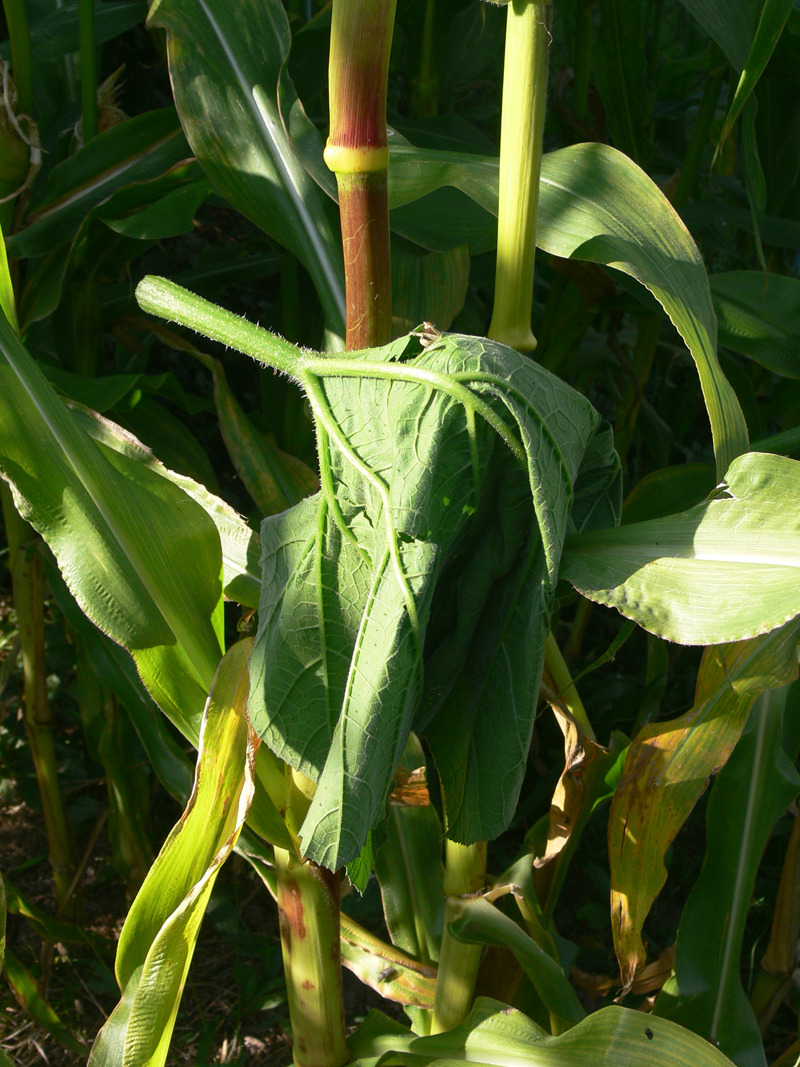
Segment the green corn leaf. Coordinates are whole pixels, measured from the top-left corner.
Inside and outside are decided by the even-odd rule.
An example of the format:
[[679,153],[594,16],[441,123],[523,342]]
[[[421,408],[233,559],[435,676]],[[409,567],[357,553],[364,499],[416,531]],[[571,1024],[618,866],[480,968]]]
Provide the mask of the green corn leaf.
[[385,998],[401,1004],[429,1010],[433,1007],[436,977],[436,969],[429,964],[421,963],[371,934],[342,912],[340,927],[340,939],[342,963],[358,977],[360,981],[374,989]]
[[175,0],[159,0],[151,5],[149,23],[169,30],[168,51],[174,95],[191,147],[214,185],[233,205],[302,261],[315,283],[330,330],[343,336],[345,308],[341,245],[331,220],[331,204],[303,167],[285,130],[276,96],[280,80],[283,106],[290,108],[293,91],[287,75],[282,70],[291,46],[288,18],[279,0],[241,0],[233,7],[222,0],[203,0],[190,9]]
[[646,522],[574,536],[566,543],[561,574],[588,598],[613,607],[655,635],[684,644],[715,644],[740,640],[766,633],[800,614],[800,536],[795,509],[786,505],[800,495],[800,462],[769,454],[749,453],[732,462],[725,481],[712,498],[686,512]]
[[0,227],[0,313],[5,316],[15,333],[19,333],[19,326],[17,317],[15,293],[10,274],[4,238]]
[[793,7],[793,0],[764,0],[755,34],[752,38],[737,88],[728,110],[719,140],[720,146],[724,143],[743,107],[756,85],[773,52]]
[[747,356],[768,369],[789,378],[800,378],[800,280],[789,276],[750,271],[735,271],[710,277],[712,297],[719,322],[720,344]]
[[[377,854],[375,869],[380,887],[386,924],[393,944],[426,965],[438,961],[443,924],[445,895],[443,887],[442,830],[439,818],[429,803],[415,805],[413,799],[409,804],[399,803],[391,806],[387,823],[387,838]],[[419,741],[412,733],[401,758],[400,767],[411,773],[425,767],[425,757]]]
[[621,1007],[608,1007],[590,1015],[567,1032],[557,1037],[550,1036],[521,1012],[488,998],[478,998],[470,1014],[462,1024],[443,1034],[419,1038],[400,1027],[397,1023],[374,1011],[348,1041],[355,1067],[379,1067],[404,1064],[410,1067],[424,1067],[435,1063],[441,1067],[458,1067],[471,1062],[489,1067],[583,1067],[588,1063],[601,1067],[632,1065],[636,1067],[731,1067],[731,1061],[718,1050],[690,1031],[662,1019]]
[[461,899],[454,904],[455,918],[449,925],[450,931],[458,940],[475,944],[483,944],[507,948],[514,954],[551,1015],[561,1021],[564,1029],[570,1029],[587,1016],[575,992],[559,964],[510,918],[482,898]]
[[62,1023],[57,1014],[48,1001],[42,996],[35,978],[18,957],[7,948],[4,955],[4,969],[5,975],[17,999],[24,1007],[29,1016],[65,1048],[83,1057],[87,1051],[86,1046],[70,1031]]
[[9,251],[17,258],[44,255],[75,236],[89,211],[122,187],[157,177],[192,154],[181,130],[177,113],[173,107],[148,112],[105,131],[93,138],[78,152],[57,166],[50,174],[40,198],[27,218],[28,226],[8,239]]
[[677,719],[645,726],[630,745],[609,815],[609,849],[612,885],[612,924],[624,986],[629,988],[646,956],[640,930],[668,875],[662,858],[705,788],[710,776],[724,766],[740,735],[753,701],[765,690],[784,685],[798,674],[795,653],[799,623],[794,622],[770,634],[734,645],[707,648],[700,670],[694,707]]
[[132,652],[154,698],[185,734],[196,740],[203,703],[220,655],[222,614],[220,537],[209,515],[177,486],[141,465],[117,462],[117,453],[91,440],[75,422],[3,319],[0,323],[0,379],[0,469],[11,485],[18,510],[42,535],[53,550],[68,586],[85,612],[99,628]]
[[218,872],[234,848],[254,793],[254,742],[244,714],[248,684],[246,659],[251,641],[236,644],[221,661],[203,717],[194,788],[186,810],[166,840],[128,914],[118,946],[115,970],[123,997],[94,1042],[89,1067],[161,1067],[166,1061],[172,1030],[205,910]]
[[742,1066],[761,1067],[766,1061],[759,1027],[740,980],[743,933],[758,870],[766,845],[776,823],[800,792],[800,778],[794,766],[798,750],[797,715],[800,704],[800,689],[796,685],[766,692],[754,703],[746,726],[733,753],[713,785],[707,812],[707,849],[703,868],[684,908],[678,932],[674,978],[670,979],[659,997],[654,1011],[687,1027],[713,1043]]
[[714,0],[681,0],[684,6],[696,19],[723,51],[730,62],[738,71],[742,70],[746,63],[756,25],[758,6],[751,0],[729,0],[723,5]]

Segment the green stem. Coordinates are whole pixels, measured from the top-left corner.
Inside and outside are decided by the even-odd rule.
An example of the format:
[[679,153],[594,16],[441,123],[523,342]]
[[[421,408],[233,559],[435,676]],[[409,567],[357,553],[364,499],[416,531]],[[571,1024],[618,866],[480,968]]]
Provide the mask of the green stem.
[[25,0],[2,0],[8,28],[11,47],[11,67],[17,94],[18,113],[33,117],[34,105],[32,71],[32,55],[29,29],[25,4]]
[[720,93],[727,69],[727,65],[719,45],[713,44],[709,66],[710,70],[703,94],[676,190],[672,200],[674,206],[678,211],[686,204],[695,180],[703,152],[708,144],[713,120],[716,113]]
[[450,1030],[464,1019],[471,1008],[478,969],[484,947],[457,941],[449,932],[449,924],[456,916],[459,897],[474,895],[486,886],[486,841],[466,846],[447,839],[446,843],[444,885],[447,900],[444,919],[444,929],[438,967],[431,1032],[435,1034]]
[[350,1059],[345,1039],[340,948],[339,877],[311,862],[302,862],[284,850],[276,848],[277,895],[280,917],[281,942],[293,1039],[293,1058],[298,1067],[343,1067]]
[[580,697],[574,684],[571,675],[552,632],[548,632],[545,645],[545,663],[555,683],[558,697],[565,706],[585,736],[588,740],[595,741],[596,737]]
[[488,337],[522,351],[532,351],[537,343],[531,329],[531,311],[533,294],[536,224],[546,98],[551,0],[513,0],[508,6],[502,110],[498,214],[498,235],[494,309]]
[[48,855],[53,874],[60,912],[69,918],[76,918],[79,908],[79,897],[69,893],[77,863],[77,852],[59,786],[51,717],[46,685],[47,671],[45,657],[43,599],[43,566],[41,556],[28,548],[34,532],[17,512],[8,485],[0,480],[0,491],[8,545],[13,594],[18,624],[23,665],[24,691],[24,724],[40,791],[48,841]]
[[306,353],[273,334],[164,279],[147,275],[137,287],[136,296],[142,310],[196,331],[205,336],[240,351],[273,368],[289,375],[309,388],[311,378],[340,377],[370,377],[413,382],[443,391],[486,420],[504,441],[522,464],[527,463],[524,449],[513,431],[489,405],[467,387],[468,382],[508,385],[491,376],[472,373],[464,375],[445,375],[412,365],[322,356]]
[[84,144],[97,135],[99,127],[97,92],[98,85],[97,54],[95,41],[94,4],[93,0],[78,0],[79,30],[80,80],[83,140]]

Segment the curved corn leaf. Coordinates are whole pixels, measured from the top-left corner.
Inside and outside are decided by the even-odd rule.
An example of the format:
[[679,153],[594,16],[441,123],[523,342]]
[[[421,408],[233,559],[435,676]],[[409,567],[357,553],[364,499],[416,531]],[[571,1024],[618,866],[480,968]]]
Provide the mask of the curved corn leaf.
[[772,630],[800,614],[800,534],[794,509],[786,505],[800,495],[800,462],[771,454],[748,453],[733,462],[722,485],[711,499],[686,512],[646,522],[574,536],[565,545],[561,574],[586,597],[613,607],[655,635],[684,644],[715,644],[746,639]]
[[798,748],[797,728],[784,729],[787,718],[797,721],[800,693],[797,684],[790,688],[770,690],[756,702],[736,748],[713,785],[707,812],[707,849],[703,868],[684,908],[678,933],[674,978],[669,981],[657,1001],[655,1012],[688,1027],[713,1043],[743,1067],[762,1067],[766,1063],[761,1033],[740,978],[743,933],[758,870],[774,825],[800,792],[800,776],[794,766]]
[[794,277],[751,271],[736,271],[710,276],[711,293],[719,322],[720,344],[745,355],[774,372],[790,378],[800,378],[800,280]]
[[436,979],[436,968],[408,957],[404,953],[380,940],[342,913],[340,925],[340,940],[342,963],[358,977],[360,981],[374,989],[385,998],[401,1004],[429,1010],[433,1008]]
[[251,640],[235,644],[220,663],[204,713],[194,786],[186,811],[169,835],[130,910],[120,936],[115,971],[123,997],[97,1037],[89,1062],[90,1067],[161,1067],[165,1063],[175,1019],[204,913],[219,869],[233,851],[254,793],[254,740],[244,713],[249,682],[246,660]]
[[435,1063],[442,1067],[457,1067],[469,1063],[500,1067],[584,1067],[589,1062],[595,1067],[617,1067],[634,1064],[638,1067],[731,1067],[731,1062],[717,1049],[690,1031],[662,1019],[621,1007],[608,1007],[590,1015],[567,1032],[557,1037],[550,1036],[522,1013],[500,1002],[479,997],[469,1016],[462,1024],[443,1034],[419,1038],[377,1012],[373,1012],[358,1031],[347,1040],[357,1067],[378,1067],[403,1064],[409,1067],[423,1067]]
[[798,675],[795,651],[800,620],[770,634],[734,645],[707,648],[700,669],[694,706],[680,718],[645,726],[630,745],[609,815],[609,849],[612,889],[612,923],[623,983],[629,989],[646,956],[640,930],[668,875],[662,858],[708,783],[708,779],[724,766],[740,735],[754,699],[765,690],[783,685]]
[[80,429],[3,318],[0,322],[0,469],[10,484],[18,510],[50,544],[68,586],[83,610],[100,629],[132,652],[138,668],[156,701],[188,737],[196,739],[202,707],[220,655],[222,614],[221,559],[219,537],[210,517],[180,488],[139,464],[124,463],[117,453],[93,441]]
[[560,965],[508,916],[482,898],[463,898],[453,902],[451,897],[450,904],[456,917],[449,925],[450,932],[457,940],[473,944],[482,944],[507,948],[512,952],[533,984],[547,1010],[562,1023],[564,1029],[569,1029],[585,1018],[586,1014]]
[[793,7],[793,0],[764,0],[755,34],[750,43],[748,52],[735,93],[724,122],[718,144],[722,146],[767,64],[772,54]]
[[[662,192],[630,159],[606,145],[581,143],[543,156],[536,238],[539,247],[558,256],[602,263],[630,275],[648,288],[663,307],[695,358],[712,429],[719,478],[733,459],[748,449],[747,428],[737,399],[721,370],[716,356],[717,326],[706,273],[691,235]],[[454,185],[492,213],[497,211],[497,159],[393,145],[390,158],[390,206],[407,203],[445,185]]]
[[291,85],[282,69],[289,52],[291,38],[287,16],[279,0],[240,0],[234,7],[222,0],[200,0],[190,8],[174,0],[157,0],[151,6],[148,24],[169,29],[168,49],[171,78],[177,106],[192,149],[217,189],[239,210],[300,259],[312,277],[333,333],[344,335],[344,289],[341,245],[330,217],[331,204],[305,170],[283,126],[277,100],[279,79],[284,93],[291,94]]

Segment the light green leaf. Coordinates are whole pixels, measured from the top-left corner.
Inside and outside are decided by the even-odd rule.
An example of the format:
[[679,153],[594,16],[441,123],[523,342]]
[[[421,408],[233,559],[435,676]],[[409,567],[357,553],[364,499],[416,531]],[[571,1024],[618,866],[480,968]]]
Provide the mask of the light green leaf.
[[283,126],[277,99],[279,80],[284,97],[292,94],[291,84],[282,69],[289,52],[291,38],[287,16],[279,0],[240,0],[234,7],[222,0],[201,0],[190,8],[175,0],[157,0],[151,6],[148,24],[169,29],[168,49],[171,77],[178,110],[192,149],[217,189],[238,209],[302,261],[314,281],[330,327],[336,334],[344,334],[345,305],[341,246],[332,223],[330,203],[305,170]]
[[693,1033],[665,1020],[617,1006],[608,1007],[592,1014],[567,1032],[552,1038],[522,1013],[498,1001],[480,997],[467,1019],[457,1027],[443,1034],[419,1038],[400,1030],[397,1023],[374,1012],[348,1041],[356,1067],[403,1064],[413,1067],[423,1067],[435,1063],[440,1067],[460,1067],[467,1063],[485,1064],[489,1067],[584,1067],[589,1062],[595,1067],[620,1067],[625,1064],[640,1067],[731,1067],[731,1063],[721,1052]]
[[719,140],[720,147],[729,134],[745,103],[752,92],[771,56],[793,7],[793,0],[764,0],[755,34],[750,42],[747,56],[734,97],[730,104]]
[[15,333],[19,333],[19,327],[16,308],[16,300],[13,286],[10,275],[4,237],[0,226],[0,312],[5,316]]
[[512,952],[533,984],[549,1012],[565,1024],[565,1029],[574,1026],[587,1016],[575,992],[559,964],[510,918],[483,898],[465,899],[451,902],[456,917],[449,927],[452,934],[460,941],[504,947]]
[[76,404],[70,404],[73,418],[86,434],[99,444],[117,453],[120,458],[116,461],[121,470],[131,470],[131,477],[135,478],[135,467],[143,467],[177,486],[206,512],[216,527],[222,547],[223,590],[226,597],[248,607],[257,608],[260,585],[259,559],[260,551],[260,537],[230,506],[199,483],[166,467],[140,442],[124,429],[91,411]]
[[85,612],[100,629],[131,651],[154,698],[185,734],[195,741],[203,703],[220,655],[222,612],[220,539],[211,519],[182,489],[143,466],[124,462],[118,453],[93,441],[81,430],[3,319],[0,323],[0,469],[11,486],[17,508],[51,546],[69,588]]
[[251,640],[236,644],[221,661],[203,717],[194,788],[186,810],[166,840],[130,910],[120,937],[115,970],[124,997],[96,1039],[89,1067],[161,1067],[165,1063],[175,1019],[204,913],[217,875],[236,843],[253,796],[255,749],[244,711],[249,683],[246,660]]
[[78,152],[58,165],[50,174],[40,199],[27,219],[27,227],[8,240],[9,251],[17,258],[42,255],[50,252],[58,245],[72,240],[89,211],[122,187],[157,177],[192,154],[181,130],[175,109],[171,107],[149,112],[106,130],[92,139]]
[[576,536],[566,542],[561,574],[588,598],[613,607],[655,635],[684,644],[714,644],[743,640],[775,629],[800,613],[800,531],[796,509],[786,503],[800,498],[800,462],[775,455],[749,453],[732,462],[724,483],[713,498],[688,511],[664,518]]
[[[749,448],[746,427],[736,396],[721,371],[716,355],[717,327],[706,272],[692,237],[660,189],[628,158],[606,145],[583,143],[543,156],[537,226],[537,246],[558,256],[602,263],[630,275],[648,288],[663,307],[695,358],[712,429],[719,478],[732,460]],[[497,160],[457,153],[437,152],[400,145],[392,147],[390,161],[390,205],[407,203],[446,184],[458,187],[488,211],[497,213]]]
[[740,735],[753,700],[765,690],[783,685],[797,675],[796,652],[798,621],[770,634],[734,645],[706,649],[700,669],[694,706],[680,718],[645,726],[631,743],[609,815],[609,850],[612,886],[612,925],[624,986],[629,988],[646,955],[641,936],[642,925],[667,876],[664,855],[707,785],[709,777],[724,766]]
[[374,989],[385,998],[401,1004],[429,1010],[433,1007],[436,978],[436,968],[430,965],[411,958],[397,948],[387,944],[367,931],[342,912],[340,927],[340,940],[342,963],[358,977],[360,981]]
[[800,378],[800,280],[790,276],[770,274],[754,271],[736,271],[710,277],[712,296],[719,321],[720,343],[726,347],[748,356],[763,366],[786,377]]
[[707,810],[707,849],[702,871],[684,907],[678,933],[674,978],[670,979],[656,1002],[655,1012],[688,1027],[713,1043],[743,1067],[761,1067],[766,1061],[758,1023],[741,982],[742,941],[758,869],[774,826],[800,791],[800,776],[794,766],[798,748],[797,720],[800,692],[797,685],[771,690],[757,700],[736,748],[714,783]]

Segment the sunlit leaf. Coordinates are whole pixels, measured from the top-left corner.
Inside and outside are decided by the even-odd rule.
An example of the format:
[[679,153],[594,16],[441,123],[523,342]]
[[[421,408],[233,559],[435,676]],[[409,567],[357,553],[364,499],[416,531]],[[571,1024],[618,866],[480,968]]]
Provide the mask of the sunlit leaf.
[[655,635],[685,644],[712,644],[741,640],[775,629],[800,613],[800,534],[795,510],[786,506],[800,495],[800,462],[771,454],[749,453],[732,462],[723,487],[711,499],[687,511],[663,518],[575,536],[566,543],[561,572],[585,597],[613,607]]
[[117,952],[116,973],[123,998],[98,1035],[89,1062],[92,1067],[142,1067],[161,1067],[165,1063],[176,1015],[202,921],[217,874],[235,846],[253,796],[255,744],[244,713],[249,682],[246,661],[250,641],[236,644],[222,660],[204,713],[194,786],[186,811],[170,833],[126,917]]

